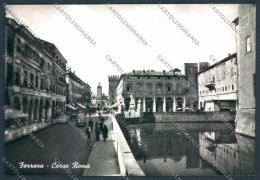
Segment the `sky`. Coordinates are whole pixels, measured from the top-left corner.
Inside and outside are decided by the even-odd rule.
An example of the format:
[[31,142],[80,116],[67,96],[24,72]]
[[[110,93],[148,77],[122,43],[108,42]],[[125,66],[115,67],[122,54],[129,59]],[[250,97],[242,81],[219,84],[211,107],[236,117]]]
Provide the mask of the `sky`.
[[[236,46],[235,33],[212,9],[209,4],[171,5],[163,5],[199,42],[198,46],[194,44],[181,29],[177,27],[157,5],[111,5],[147,42],[146,46],[104,5],[56,5],[63,9],[86,33],[94,39],[97,45],[93,46],[57,9],[54,5],[9,5],[12,10],[34,33],[38,37],[54,44],[63,55],[68,62],[67,66],[71,68],[76,74],[80,78],[91,86],[93,91],[96,92],[98,83],[100,82],[104,93],[108,95],[108,76],[122,74],[105,58],[108,54],[121,67],[124,72],[130,72],[133,70],[154,70],[156,71],[169,70],[162,62],[157,59],[159,54],[174,68],[180,68],[184,73],[183,63],[191,63],[206,62],[213,63],[209,56],[213,55],[217,60],[221,60],[231,54],[236,52]],[[234,4],[226,5],[217,4],[215,5],[228,20],[233,21],[238,15],[238,5]],[[13,17],[8,12],[6,17]]]

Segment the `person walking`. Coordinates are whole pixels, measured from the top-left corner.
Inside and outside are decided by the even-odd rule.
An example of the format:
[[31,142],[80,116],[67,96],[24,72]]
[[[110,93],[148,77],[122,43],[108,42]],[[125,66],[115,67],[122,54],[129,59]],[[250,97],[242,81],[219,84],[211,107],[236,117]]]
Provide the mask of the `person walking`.
[[106,138],[108,138],[108,129],[106,125],[104,125],[102,129],[104,129],[102,131],[104,142],[106,142]]
[[89,124],[90,129],[91,127],[91,131],[92,131],[94,123],[92,119],[90,119]]
[[100,128],[98,123],[96,121],[95,124],[95,131],[96,137],[96,141],[99,141],[100,139]]
[[87,135],[87,139],[91,139],[91,138],[90,134],[91,130],[89,126],[88,125],[85,131],[85,132]]

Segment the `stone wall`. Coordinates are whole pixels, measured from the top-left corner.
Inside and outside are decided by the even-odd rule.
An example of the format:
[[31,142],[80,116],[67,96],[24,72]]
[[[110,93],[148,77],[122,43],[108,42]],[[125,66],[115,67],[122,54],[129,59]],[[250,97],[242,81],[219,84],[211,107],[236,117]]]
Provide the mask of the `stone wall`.
[[121,174],[129,176],[142,176],[146,175],[144,173],[136,161],[134,156],[132,153],[132,152],[122,131],[121,128],[123,128],[127,128],[121,125],[121,127],[120,126],[120,122],[122,122],[124,121],[123,117],[121,118],[120,118],[122,116],[116,116],[119,117],[119,118],[116,119],[113,115],[112,119],[113,125],[113,129],[115,136],[115,140],[114,145],[117,153],[119,165],[121,173]]
[[235,113],[227,112],[181,112],[161,112],[163,113],[157,112],[159,113],[153,113],[154,118],[151,118],[151,115],[144,113],[144,118],[141,118],[141,121],[145,123],[151,123],[155,122],[159,123],[170,122],[174,121],[177,122],[222,122],[227,121],[234,122],[235,118]]

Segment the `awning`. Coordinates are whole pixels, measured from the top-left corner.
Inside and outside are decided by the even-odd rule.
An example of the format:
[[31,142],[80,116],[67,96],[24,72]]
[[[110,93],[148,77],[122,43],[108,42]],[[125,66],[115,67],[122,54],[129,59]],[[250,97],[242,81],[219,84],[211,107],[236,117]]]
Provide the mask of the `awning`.
[[86,106],[82,105],[84,104],[78,103],[77,104],[78,106],[83,109],[86,109]]
[[214,147],[210,146],[209,145],[206,149],[211,152],[213,152],[211,153],[215,152],[216,148],[214,145]]
[[69,104],[66,104],[66,108],[67,107],[75,111],[76,110],[78,109]]
[[28,117],[28,115],[24,113],[23,112],[16,109],[12,107],[9,107],[5,109],[5,119],[18,118],[24,118]]

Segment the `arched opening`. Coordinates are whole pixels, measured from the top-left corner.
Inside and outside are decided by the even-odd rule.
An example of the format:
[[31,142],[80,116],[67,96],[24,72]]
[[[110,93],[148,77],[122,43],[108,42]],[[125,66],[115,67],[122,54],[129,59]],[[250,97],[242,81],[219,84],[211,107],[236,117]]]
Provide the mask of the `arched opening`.
[[48,119],[48,113],[50,106],[50,102],[47,100],[46,99],[45,106],[45,121],[49,120]]
[[23,113],[27,113],[28,111],[28,99],[27,98],[23,98],[22,105],[23,103]]
[[146,112],[152,112],[153,108],[153,102],[152,98],[146,98],[145,101],[146,108]]
[[52,104],[52,118],[55,118],[56,114],[55,109],[55,101],[53,101]]
[[21,109],[20,99],[17,97],[15,97],[14,102],[14,108],[18,110],[22,110]]
[[28,113],[29,117],[30,118],[28,119],[30,124],[32,122],[32,118],[33,104],[33,100],[30,100]]
[[180,97],[179,96],[176,100],[177,108],[177,110],[180,110],[180,107],[182,110],[183,99]]
[[41,123],[42,119],[43,107],[43,100],[41,98],[40,102],[39,111],[39,120]]
[[35,99],[34,110],[34,120],[36,120],[37,122],[38,117],[38,113],[37,115],[38,111],[38,99]]
[[156,101],[156,112],[158,112],[163,109],[163,99],[161,98],[157,98]]
[[173,99],[169,97],[166,99],[166,111],[168,112],[172,112],[173,110]]
[[129,110],[131,98],[125,98],[125,110],[128,111]]

